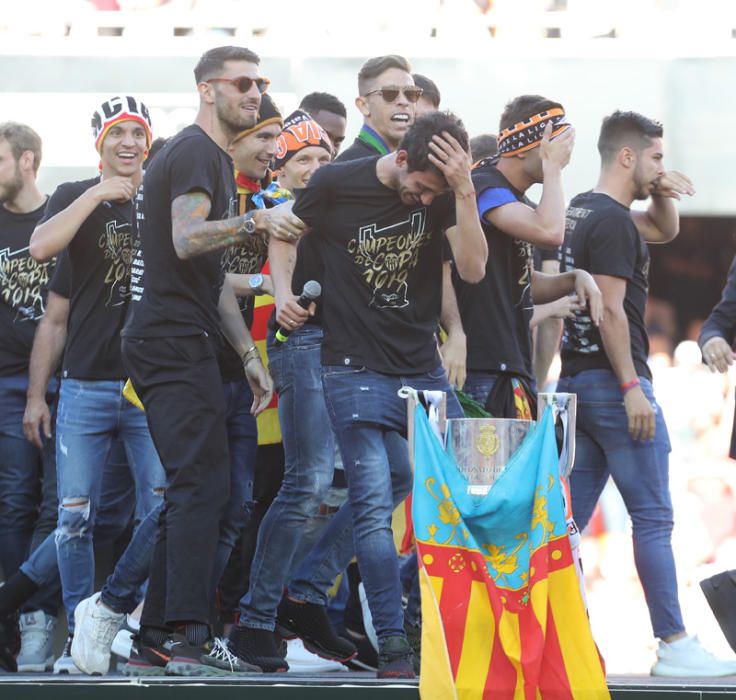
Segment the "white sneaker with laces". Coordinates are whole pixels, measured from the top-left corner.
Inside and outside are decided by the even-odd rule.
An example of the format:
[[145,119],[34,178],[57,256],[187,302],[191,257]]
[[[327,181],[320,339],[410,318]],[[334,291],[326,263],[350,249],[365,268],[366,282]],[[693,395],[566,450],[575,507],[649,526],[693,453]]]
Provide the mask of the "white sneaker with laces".
[[715,657],[703,647],[696,636],[690,636],[668,643],[660,640],[657,655],[658,659],[651,670],[651,675],[655,676],[678,677],[718,677],[732,675],[736,675],[736,660],[722,660]]
[[88,674],[105,674],[109,671],[111,647],[113,640],[125,617],[124,613],[115,613],[100,602],[100,593],[96,593],[90,597],[81,601],[76,607],[74,615],[75,625],[73,640],[71,646],[71,655],[74,662],[81,671]]
[[42,611],[38,610],[21,614],[19,626],[21,638],[21,648],[17,659],[18,673],[51,671],[54,661],[52,650],[53,640],[57,619],[51,615],[47,615]]
[[71,647],[73,637],[70,635],[67,639],[62,655],[58,658],[54,664],[53,669],[53,674],[80,674],[81,670],[76,666],[71,656]]

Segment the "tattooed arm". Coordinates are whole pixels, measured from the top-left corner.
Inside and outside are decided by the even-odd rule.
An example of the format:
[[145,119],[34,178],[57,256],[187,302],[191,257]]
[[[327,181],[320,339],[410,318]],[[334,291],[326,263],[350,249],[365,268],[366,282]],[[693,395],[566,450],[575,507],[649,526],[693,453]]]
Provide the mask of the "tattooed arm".
[[191,192],[177,197],[171,204],[172,224],[172,236],[175,252],[180,259],[187,259],[213,251],[223,249],[242,241],[251,234],[246,231],[245,223],[252,218],[256,228],[255,233],[287,240],[296,240],[305,228],[304,223],[290,212],[294,202],[288,202],[268,210],[255,210],[242,216],[216,221],[207,221],[211,208],[211,201],[207,194],[200,192]]

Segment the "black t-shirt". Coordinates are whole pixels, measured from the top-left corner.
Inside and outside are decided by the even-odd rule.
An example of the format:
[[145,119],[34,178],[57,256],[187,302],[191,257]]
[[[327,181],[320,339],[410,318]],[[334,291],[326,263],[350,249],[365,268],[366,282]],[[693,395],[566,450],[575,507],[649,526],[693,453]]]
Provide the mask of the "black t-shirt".
[[[105,202],[96,207],[82,224],[61,257],[67,256],[71,277],[70,308],[62,377],[90,380],[118,380],[126,376],[122,363],[120,348],[120,332],[125,322],[130,294],[130,265],[137,243],[133,202]],[[61,184],[49,200],[43,221],[47,220],[68,207],[85,192],[100,182],[99,178]]]
[[529,325],[532,316],[531,277],[533,258],[533,246],[499,230],[484,218],[485,214],[493,209],[515,201],[526,201],[522,193],[515,189],[493,164],[485,164],[472,170],[472,177],[476,191],[483,230],[487,238],[489,253],[484,280],[476,284],[470,284],[462,280],[453,268],[453,281],[462,322],[467,336],[467,368],[472,371],[489,372],[508,372],[532,378],[531,357],[531,343]]
[[29,255],[29,240],[34,229],[43,216],[46,202],[41,207],[31,212],[20,214],[11,212],[0,204],[0,377],[27,372],[31,348],[36,327],[45,310],[46,290],[55,265],[55,260],[39,263]]
[[219,315],[217,307],[224,277],[221,249],[184,260],[177,257],[172,240],[171,204],[178,196],[200,191],[208,195],[212,205],[207,221],[221,220],[235,216],[236,192],[232,160],[198,125],[190,125],[173,137],[152,161],[144,177],[142,199],[138,207],[138,215],[142,256],[134,265],[134,291],[130,317],[122,335],[132,337],[161,337],[195,335],[205,332],[214,338],[219,338]]
[[403,205],[397,192],[380,183],[376,174],[377,156],[324,166],[315,173],[295,204],[294,213],[315,229],[309,235],[318,237],[324,267],[323,290],[323,323],[325,335],[322,347],[322,364],[364,367],[387,374],[417,374],[432,370],[440,364],[435,338],[440,311],[443,231],[454,224],[454,200],[448,196],[437,197],[430,207]]
[[[591,273],[623,278],[627,281],[624,302],[624,308],[629,324],[631,351],[637,374],[652,379],[647,362],[649,347],[644,318],[648,289],[648,275],[650,260],[648,248],[632,220],[629,209],[605,194],[586,192],[575,197],[567,208],[566,231],[561,264],[562,270],[583,269]],[[566,319],[561,352],[562,365],[561,376],[568,376],[589,369],[612,369],[604,348],[599,331],[593,324],[586,311],[577,313],[573,319]]]
[[[292,278],[292,292],[297,296],[301,294],[305,283],[311,280],[321,282],[324,275],[324,265],[320,257],[318,241],[316,236],[306,235],[299,242],[297,252],[297,258]],[[336,158],[335,163],[347,162],[370,156],[376,156],[377,152],[368,143],[356,138],[353,144],[345,150]],[[317,299],[315,315],[308,318],[307,323],[321,326],[322,320],[322,301]],[[298,201],[300,191],[296,191],[295,196]]]

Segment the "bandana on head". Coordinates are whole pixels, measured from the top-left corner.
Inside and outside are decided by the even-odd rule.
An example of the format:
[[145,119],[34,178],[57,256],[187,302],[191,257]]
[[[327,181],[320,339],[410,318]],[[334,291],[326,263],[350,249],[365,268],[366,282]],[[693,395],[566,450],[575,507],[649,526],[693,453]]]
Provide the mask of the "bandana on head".
[[104,139],[111,128],[115,125],[125,121],[136,121],[144,127],[146,134],[147,148],[150,148],[152,140],[152,124],[148,109],[144,103],[131,96],[115,96],[104,102],[92,115],[91,125],[96,149],[99,154]]
[[233,140],[234,143],[270,124],[278,124],[279,128],[283,128],[283,119],[280,112],[270,96],[266,93],[261,95],[261,104],[259,110],[258,118],[256,124],[250,128],[240,132]]
[[547,123],[552,123],[552,137],[556,136],[570,127],[570,123],[566,119],[564,110],[560,108],[551,108],[501,131],[498,137],[498,149],[500,157],[510,157],[530,150],[540,145]]
[[284,128],[277,142],[277,152],[274,159],[274,170],[278,170],[292,157],[299,151],[307,147],[314,146],[323,147],[331,156],[333,151],[332,145],[328,135],[317,122],[312,119],[309,114],[301,110],[297,110],[289,116],[284,124]]

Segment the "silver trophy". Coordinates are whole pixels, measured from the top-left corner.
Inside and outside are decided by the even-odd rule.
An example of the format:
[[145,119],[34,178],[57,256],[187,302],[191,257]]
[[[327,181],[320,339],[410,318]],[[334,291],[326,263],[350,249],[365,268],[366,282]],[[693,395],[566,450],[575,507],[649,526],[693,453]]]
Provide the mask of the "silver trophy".
[[452,455],[468,482],[468,493],[475,495],[485,495],[505,468],[509,460],[519,447],[534,423],[526,420],[494,418],[463,418],[447,420],[446,443],[448,453]]

